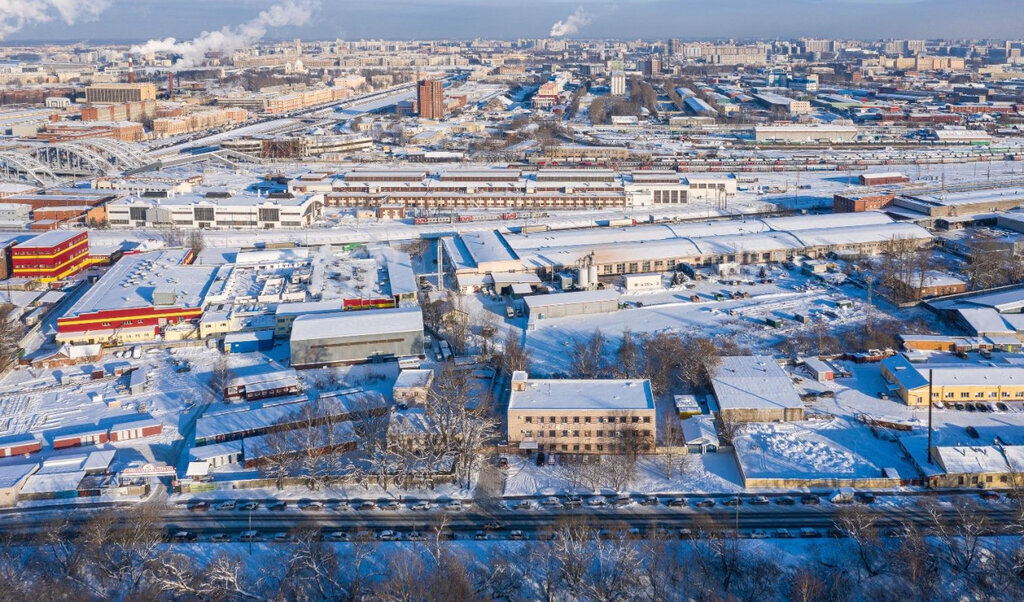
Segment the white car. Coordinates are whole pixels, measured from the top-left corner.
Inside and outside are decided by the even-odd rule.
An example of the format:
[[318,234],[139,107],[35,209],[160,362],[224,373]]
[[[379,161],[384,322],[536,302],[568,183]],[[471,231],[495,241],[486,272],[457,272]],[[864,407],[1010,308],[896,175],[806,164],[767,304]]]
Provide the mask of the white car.
[[415,503],[410,506],[412,510],[422,511],[426,511],[432,508],[431,502],[423,500]]
[[392,530],[385,530],[380,532],[377,536],[379,540],[384,541],[393,541],[397,539],[397,534]]
[[594,508],[600,508],[607,507],[608,503],[607,499],[603,496],[594,496],[587,500],[587,506]]
[[450,511],[461,511],[465,510],[465,506],[463,504],[460,500],[453,500],[447,504],[446,509]]

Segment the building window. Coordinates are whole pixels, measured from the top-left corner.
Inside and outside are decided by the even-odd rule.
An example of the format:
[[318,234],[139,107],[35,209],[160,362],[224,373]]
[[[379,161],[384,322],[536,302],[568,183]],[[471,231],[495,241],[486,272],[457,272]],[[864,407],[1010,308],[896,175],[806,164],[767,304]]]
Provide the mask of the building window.
[[532,417],[525,417],[524,419],[527,424],[532,424]]
[[649,416],[645,416],[644,418],[643,416],[643,423],[648,424],[651,422],[651,418]]
[[596,432],[596,436],[599,437],[604,437],[604,432],[603,430],[599,430],[597,431]]

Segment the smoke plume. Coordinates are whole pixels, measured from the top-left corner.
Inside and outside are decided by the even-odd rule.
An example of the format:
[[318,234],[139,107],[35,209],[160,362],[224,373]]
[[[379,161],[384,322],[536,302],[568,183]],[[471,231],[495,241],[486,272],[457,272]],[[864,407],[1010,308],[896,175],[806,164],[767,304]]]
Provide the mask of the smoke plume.
[[188,68],[201,64],[207,54],[211,52],[226,54],[251,46],[263,38],[270,28],[307,25],[317,7],[315,0],[288,0],[279,4],[274,5],[259,13],[253,20],[237,26],[227,26],[215,31],[205,31],[191,41],[179,41],[172,37],[161,40],[151,40],[142,45],[131,47],[131,54],[150,54],[158,52],[166,52],[180,57],[174,64],[175,69]]
[[582,6],[578,6],[575,12],[571,14],[564,20],[557,21],[551,28],[550,33],[550,37],[562,37],[578,33],[581,28],[585,27],[591,23],[592,17]]
[[69,26],[80,20],[85,20],[98,17],[109,5],[109,0],[0,0],[0,39],[3,39],[28,25],[49,22],[58,17]]

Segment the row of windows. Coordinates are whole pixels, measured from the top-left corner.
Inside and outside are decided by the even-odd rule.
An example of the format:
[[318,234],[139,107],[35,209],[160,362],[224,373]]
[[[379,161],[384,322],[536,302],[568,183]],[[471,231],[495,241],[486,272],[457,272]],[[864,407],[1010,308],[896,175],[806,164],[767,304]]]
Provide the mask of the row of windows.
[[[643,416],[642,421],[640,416],[610,416],[606,417],[602,416],[598,416],[595,422],[602,423],[628,423],[626,422],[650,424],[651,420],[651,416]],[[538,424],[558,424],[556,423],[567,424],[570,422],[569,417],[563,415],[560,419],[556,417],[549,417],[546,419],[542,416],[535,417],[527,416],[521,418],[525,423],[532,424],[535,422]],[[571,421],[574,425],[582,422],[580,416],[573,416]],[[588,424],[592,423],[592,417],[586,415],[582,420],[583,424]]]
[[[614,452],[616,451],[624,453],[627,449],[625,445],[586,444],[572,444],[571,451],[576,452],[582,451],[591,452],[596,450],[598,452]],[[538,451],[556,451],[569,452],[571,446],[567,444],[550,444],[545,447],[545,445],[538,445]],[[650,449],[649,444],[644,444],[641,449],[645,451]]]
[[[990,391],[987,395],[982,391],[974,393],[974,398],[1000,398],[1000,392],[994,391]],[[961,391],[958,398],[967,399],[973,397],[969,391]],[[1017,391],[1013,393],[1013,397],[1021,399],[1024,399],[1024,391]],[[1001,398],[1011,398],[1011,392],[1005,390],[1001,392]],[[951,399],[955,398],[955,392],[947,391],[944,396],[947,399]],[[939,393],[932,393],[932,399],[939,399]]]
[[[630,431],[608,431],[600,430],[594,431],[586,430],[582,431],[576,430],[548,430],[550,431],[537,430],[537,437],[545,437],[545,432],[547,432],[547,437],[553,438],[564,437],[572,437],[579,438],[582,432],[582,437],[589,438],[595,436],[599,438],[623,438],[638,434],[644,437],[651,437],[651,430],[643,430],[634,432]],[[523,430],[523,436],[527,438],[532,438],[535,432],[531,430]]]

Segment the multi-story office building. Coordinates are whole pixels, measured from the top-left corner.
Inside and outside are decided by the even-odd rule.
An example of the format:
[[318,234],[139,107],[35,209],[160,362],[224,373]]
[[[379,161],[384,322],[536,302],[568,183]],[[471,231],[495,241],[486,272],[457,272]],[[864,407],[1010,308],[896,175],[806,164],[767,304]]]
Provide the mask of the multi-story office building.
[[655,406],[649,381],[636,379],[585,380],[579,379],[530,379],[526,372],[518,371],[513,374],[507,416],[509,445],[522,449],[566,453],[619,453],[654,450],[656,436]]

